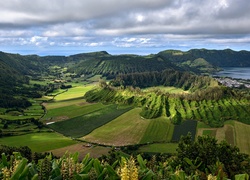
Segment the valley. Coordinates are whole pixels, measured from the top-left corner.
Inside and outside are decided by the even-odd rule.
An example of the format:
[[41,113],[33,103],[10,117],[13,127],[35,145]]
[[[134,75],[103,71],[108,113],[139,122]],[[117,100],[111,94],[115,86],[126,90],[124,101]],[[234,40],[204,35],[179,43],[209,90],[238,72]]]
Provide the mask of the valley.
[[[249,89],[228,88],[220,85],[215,79],[206,75],[219,69],[218,64],[213,64],[208,51],[201,50],[198,57],[197,51],[191,51],[184,53],[172,51],[161,52],[156,55],[145,56],[129,55],[113,56],[105,52],[80,54],[67,57],[53,57],[25,56],[5,54],[1,59],[13,59],[17,63],[16,59],[23,59],[22,64],[27,70],[14,69],[20,72],[20,78],[7,94],[1,86],[1,97],[13,96],[13,101],[18,101],[23,98],[32,104],[26,105],[2,105],[0,109],[1,133],[0,144],[12,146],[28,146],[35,152],[52,152],[59,157],[65,149],[71,152],[75,149],[83,153],[81,157],[89,153],[96,157],[107,154],[111,147],[122,148],[136,145],[135,151],[140,152],[163,153],[176,153],[175,149],[181,136],[191,132],[193,140],[202,135],[214,136],[220,141],[225,140],[230,144],[238,146],[242,152],[250,154],[250,146],[245,142],[250,142],[250,137],[242,137],[242,133],[249,133],[250,116]],[[12,64],[4,67],[13,69]],[[219,53],[224,54],[221,50],[213,54]],[[1,79],[1,82],[9,80],[7,79]],[[206,54],[201,58],[201,53]],[[244,64],[249,62],[244,59]],[[195,52],[191,58],[191,52]]]

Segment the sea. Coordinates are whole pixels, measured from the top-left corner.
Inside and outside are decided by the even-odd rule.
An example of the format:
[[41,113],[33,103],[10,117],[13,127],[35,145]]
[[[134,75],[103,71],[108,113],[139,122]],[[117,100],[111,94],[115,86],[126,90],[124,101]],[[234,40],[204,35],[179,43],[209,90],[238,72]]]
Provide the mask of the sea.
[[222,68],[223,70],[214,74],[214,75],[222,77],[229,77],[237,79],[243,79],[250,80],[250,67],[224,67]]

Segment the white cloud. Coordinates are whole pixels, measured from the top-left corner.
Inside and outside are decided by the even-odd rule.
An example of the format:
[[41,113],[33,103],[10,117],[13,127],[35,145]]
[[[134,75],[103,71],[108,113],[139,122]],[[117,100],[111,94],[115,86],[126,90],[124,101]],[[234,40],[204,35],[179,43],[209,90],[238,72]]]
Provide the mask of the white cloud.
[[243,43],[245,48],[249,44],[250,14],[250,2],[243,0],[221,0],[217,1],[213,0],[140,0],[133,1],[123,0],[86,0],[82,1],[78,0],[35,0],[31,2],[30,0],[2,0],[0,3],[0,43],[1,47],[10,46],[30,46],[35,45],[39,47],[83,47],[122,47],[182,47],[203,46],[208,47],[228,44],[233,47]]

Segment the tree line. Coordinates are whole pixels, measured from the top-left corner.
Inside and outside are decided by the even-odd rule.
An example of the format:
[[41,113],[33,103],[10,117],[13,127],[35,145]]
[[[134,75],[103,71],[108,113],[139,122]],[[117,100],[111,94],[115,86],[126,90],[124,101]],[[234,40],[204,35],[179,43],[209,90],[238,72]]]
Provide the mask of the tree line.
[[201,89],[205,89],[211,86],[215,86],[218,85],[217,81],[210,77],[206,76],[200,76],[192,74],[188,72],[185,72],[173,70],[163,70],[165,71],[155,72],[157,71],[149,72],[137,73],[123,74],[119,75],[113,80],[111,80],[110,84],[115,87],[119,86],[123,86],[125,87],[130,86],[142,88],[157,86],[163,85],[164,86],[172,86],[180,88],[194,92],[196,90]]

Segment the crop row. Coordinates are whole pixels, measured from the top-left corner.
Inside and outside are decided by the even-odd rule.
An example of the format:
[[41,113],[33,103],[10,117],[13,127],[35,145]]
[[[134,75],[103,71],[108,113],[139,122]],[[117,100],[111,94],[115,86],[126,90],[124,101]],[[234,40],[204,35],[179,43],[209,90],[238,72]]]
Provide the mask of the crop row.
[[180,116],[181,120],[187,120],[185,119],[193,120],[197,120],[202,121],[207,124],[214,127],[218,126],[222,126],[226,120],[235,120],[243,122],[249,124],[250,122],[250,112],[248,111],[249,107],[249,104],[244,101],[239,100],[231,98],[225,99],[221,99],[217,101],[213,100],[191,101],[186,100],[182,100],[178,98],[174,98],[176,99],[168,99],[169,104],[170,108],[169,106],[170,117],[174,117],[177,112],[181,115]]

